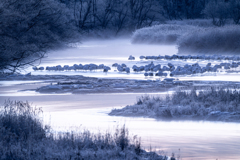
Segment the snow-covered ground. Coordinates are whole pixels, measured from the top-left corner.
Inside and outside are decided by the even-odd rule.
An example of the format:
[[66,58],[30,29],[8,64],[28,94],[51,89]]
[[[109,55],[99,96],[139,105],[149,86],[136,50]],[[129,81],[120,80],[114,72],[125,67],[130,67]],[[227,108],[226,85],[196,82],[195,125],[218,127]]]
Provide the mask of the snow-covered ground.
[[[152,61],[155,65],[160,64],[163,66],[170,62],[176,66],[183,66],[187,64],[199,63],[200,66],[204,66],[208,63],[219,64],[223,61],[215,60],[143,60],[138,59],[142,55],[146,56],[171,55],[176,54],[178,49],[174,46],[140,45],[132,45],[129,40],[114,40],[110,41],[91,41],[76,45],[77,48],[73,48],[49,53],[47,58],[43,60],[40,66],[44,67],[61,65],[88,64],[93,63],[98,65],[103,64],[112,68],[107,74],[101,71],[33,71],[31,67],[21,74],[31,73],[31,75],[20,75],[16,76],[0,77],[0,103],[2,104],[6,99],[27,101],[42,108],[46,114],[46,122],[50,122],[55,129],[61,130],[65,127],[81,125],[93,131],[110,129],[119,124],[121,125],[125,123],[131,133],[142,137],[143,145],[148,149],[150,145],[154,148],[167,151],[169,156],[173,152],[178,153],[180,147],[180,155],[185,159],[240,159],[238,152],[240,147],[239,144],[240,127],[238,123],[208,122],[195,122],[189,121],[177,122],[157,121],[150,118],[136,118],[107,116],[111,109],[123,107],[127,105],[132,104],[136,101],[136,97],[148,93],[162,95],[171,94],[174,88],[180,87],[199,86],[226,85],[238,84],[240,80],[238,72],[239,68],[231,69],[228,73],[224,70],[218,72],[199,74],[173,76],[175,82],[164,81],[165,78],[172,78],[170,77],[145,77],[143,72],[139,73],[135,73],[131,70],[130,74],[124,73],[120,73],[111,65],[115,63],[124,64],[131,68],[134,65],[140,66],[149,64]],[[45,86],[48,89],[55,86],[59,87],[61,92],[56,93],[56,91],[46,92],[40,92]],[[79,90],[86,94],[71,94],[73,92]],[[134,56],[136,60],[127,60],[130,55]],[[85,93],[93,88],[94,92]],[[232,62],[226,59],[225,63]],[[68,89],[69,86],[77,88]],[[86,89],[81,91],[81,87]],[[147,85],[142,84],[147,82]],[[36,88],[38,92],[35,92]]]

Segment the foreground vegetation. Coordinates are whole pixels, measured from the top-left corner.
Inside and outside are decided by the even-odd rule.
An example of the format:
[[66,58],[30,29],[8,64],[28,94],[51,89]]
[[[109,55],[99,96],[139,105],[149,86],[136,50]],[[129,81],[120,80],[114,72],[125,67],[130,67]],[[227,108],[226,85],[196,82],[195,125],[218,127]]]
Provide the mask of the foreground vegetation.
[[41,118],[41,109],[37,108],[33,108],[26,102],[20,102],[6,101],[4,105],[1,106],[0,111],[0,159],[3,160],[15,159],[20,160],[34,160],[53,159],[64,160],[69,159],[81,160],[86,159],[90,160],[97,159],[130,159],[128,160],[137,159],[149,159],[164,160],[168,157],[160,156],[153,152],[147,152],[142,149],[140,139],[135,136],[131,139],[128,134],[128,130],[123,126],[121,129],[117,128],[114,134],[109,133],[103,134],[94,134],[85,129],[78,132],[54,133],[51,130],[50,126],[43,125]]
[[140,116],[156,118],[160,119],[191,120],[207,120],[236,122],[240,122],[240,91],[229,89],[217,89],[211,88],[210,90],[198,91],[194,89],[189,92],[185,91],[179,91],[170,96],[169,95],[165,98],[157,97],[151,97],[147,95],[143,96],[138,99],[136,104],[127,106],[121,109],[115,109],[111,111],[110,115],[133,116]]

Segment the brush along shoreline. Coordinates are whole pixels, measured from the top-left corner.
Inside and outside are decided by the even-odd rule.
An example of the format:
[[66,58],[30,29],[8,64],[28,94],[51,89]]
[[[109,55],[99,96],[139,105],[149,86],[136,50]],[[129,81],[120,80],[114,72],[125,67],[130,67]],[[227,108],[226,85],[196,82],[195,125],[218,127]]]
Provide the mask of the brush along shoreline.
[[132,105],[129,105],[121,109],[113,109],[108,115],[115,116],[120,116],[143,117],[154,118],[160,120],[196,120],[213,121],[236,122],[240,122],[240,93],[239,89],[227,88],[222,88],[218,89],[211,87],[210,89],[197,91],[195,88],[190,91],[178,91],[174,93],[163,98],[159,96],[152,96],[146,95],[139,97],[136,103]]

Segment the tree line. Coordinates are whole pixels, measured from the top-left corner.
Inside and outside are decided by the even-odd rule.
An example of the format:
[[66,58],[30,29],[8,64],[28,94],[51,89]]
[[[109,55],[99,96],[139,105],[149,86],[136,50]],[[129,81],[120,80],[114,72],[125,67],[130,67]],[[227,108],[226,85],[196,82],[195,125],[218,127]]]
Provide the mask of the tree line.
[[214,25],[220,26],[224,25],[226,19],[232,19],[237,24],[239,24],[240,16],[240,0],[60,0],[60,2],[65,4],[70,10],[74,16],[74,20],[76,25],[80,30],[103,29],[110,29],[114,30],[118,34],[122,30],[127,30],[132,31],[146,26],[150,26],[158,22],[162,22],[165,20],[173,20],[196,19],[202,19],[211,18]]

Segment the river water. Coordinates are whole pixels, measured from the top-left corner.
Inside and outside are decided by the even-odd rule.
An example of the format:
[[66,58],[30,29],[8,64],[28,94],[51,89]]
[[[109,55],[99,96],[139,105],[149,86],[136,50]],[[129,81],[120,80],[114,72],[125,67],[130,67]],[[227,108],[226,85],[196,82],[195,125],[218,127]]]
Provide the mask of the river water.
[[[123,107],[136,102],[136,97],[140,96],[148,93],[110,94],[40,94],[33,91],[20,91],[18,90],[33,89],[48,84],[48,82],[40,81],[0,81],[0,101],[1,105],[6,99],[28,101],[39,107],[43,107],[45,123],[50,123],[54,130],[59,131],[71,130],[73,126],[88,129],[94,132],[104,132],[108,130],[113,132],[116,127],[125,124],[131,135],[138,135],[142,140],[142,144],[145,149],[149,149],[151,145],[152,150],[163,151],[169,156],[173,152],[178,156],[185,160],[195,159],[200,160],[227,159],[240,160],[240,124],[236,123],[214,122],[192,121],[159,121],[149,118],[139,118],[107,116],[111,109]],[[111,41],[91,41],[78,45],[77,48],[51,52],[46,59],[43,60],[41,66],[65,65],[97,63],[111,66],[114,63],[124,63],[130,66],[137,64],[141,65],[149,63],[149,61],[141,61],[137,58],[141,55],[169,55],[176,54],[177,50],[175,46],[137,45],[131,45],[130,40],[115,40]],[[144,75],[132,73],[130,74],[118,73],[113,70],[107,74],[100,72],[83,72],[79,71],[59,72],[32,72],[32,74],[52,74],[81,75],[94,77],[109,78],[145,79]],[[240,79],[237,73],[232,74],[226,73],[216,73],[203,76],[202,75],[183,77],[177,77],[181,80],[225,80],[239,81]],[[127,59],[130,54],[136,57],[136,61],[128,61]],[[190,63],[197,63],[193,61],[186,62],[176,61],[171,63],[179,64]],[[164,95],[169,92],[155,93],[156,94]],[[157,63],[165,64],[169,62],[161,61]],[[27,73],[32,69],[27,69]],[[211,62],[215,64],[220,62]],[[200,62],[204,64],[208,62]]]

